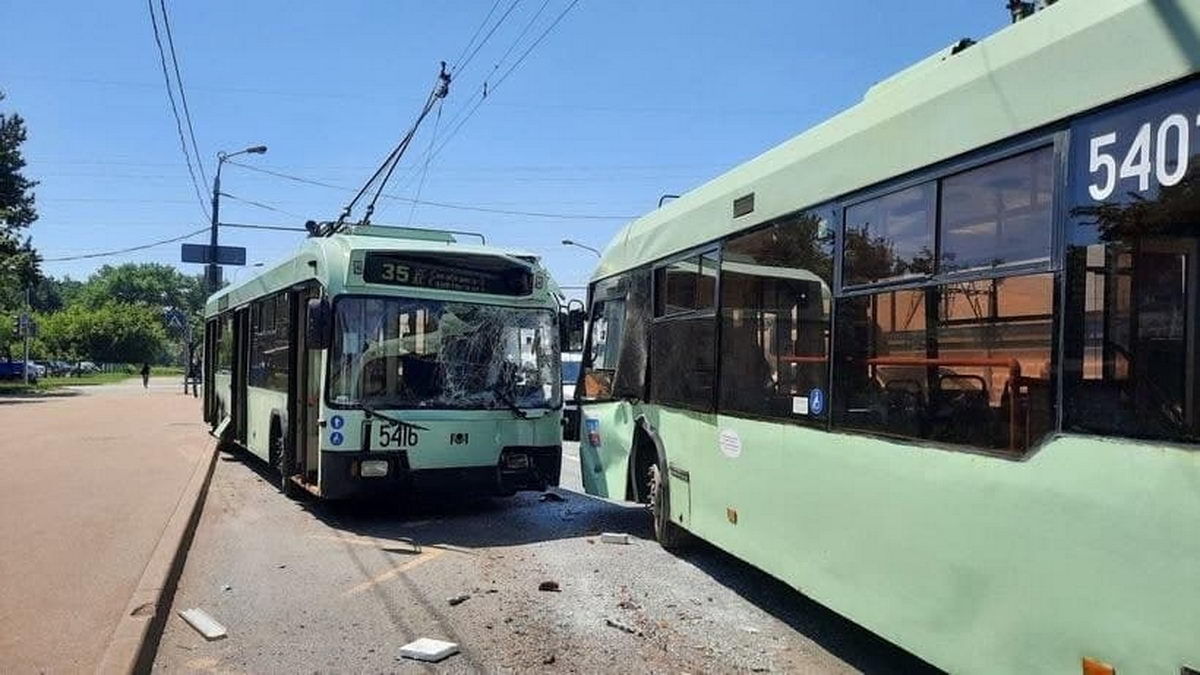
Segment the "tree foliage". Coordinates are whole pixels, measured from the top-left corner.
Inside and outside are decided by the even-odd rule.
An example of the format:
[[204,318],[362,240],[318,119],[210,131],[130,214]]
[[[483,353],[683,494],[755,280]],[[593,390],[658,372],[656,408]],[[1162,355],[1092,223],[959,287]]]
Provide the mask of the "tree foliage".
[[[20,296],[19,291],[40,279],[39,258],[25,230],[38,218],[32,189],[38,184],[21,174],[26,164],[21,151],[21,146],[27,138],[24,120],[16,113],[0,113],[0,303],[11,304]],[[4,94],[0,91],[0,101],[4,100]]]

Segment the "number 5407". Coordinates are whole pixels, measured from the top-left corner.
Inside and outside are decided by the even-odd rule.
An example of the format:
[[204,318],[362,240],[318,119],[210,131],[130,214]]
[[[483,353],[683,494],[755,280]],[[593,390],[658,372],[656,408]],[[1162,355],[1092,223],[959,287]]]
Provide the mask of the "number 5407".
[[[1116,159],[1120,148],[1114,147],[1120,140],[1116,131],[1093,137],[1089,141],[1089,169],[1094,181],[1089,186],[1089,196],[1098,201],[1106,200],[1114,193],[1120,180],[1137,178],[1139,192],[1149,191],[1151,174],[1159,185],[1169,187],[1181,181],[1188,169],[1190,140],[1190,122],[1182,113],[1169,114],[1155,127],[1149,122],[1142,124],[1133,137],[1119,165]],[[1200,124],[1200,117],[1195,121]]]

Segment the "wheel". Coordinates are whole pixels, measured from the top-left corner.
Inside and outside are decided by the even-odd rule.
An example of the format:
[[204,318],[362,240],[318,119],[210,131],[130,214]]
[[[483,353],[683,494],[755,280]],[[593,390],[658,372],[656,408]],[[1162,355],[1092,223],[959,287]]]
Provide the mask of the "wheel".
[[292,499],[298,499],[304,495],[304,489],[291,480],[292,468],[292,461],[284,434],[277,427],[273,427],[271,439],[270,452],[272,462],[279,472],[280,476],[280,489],[283,494]]
[[687,541],[687,533],[670,519],[670,512],[669,489],[663,474],[663,470],[658,463],[653,463],[648,469],[650,504],[650,508],[653,520],[655,537],[662,547],[669,550],[683,547]]

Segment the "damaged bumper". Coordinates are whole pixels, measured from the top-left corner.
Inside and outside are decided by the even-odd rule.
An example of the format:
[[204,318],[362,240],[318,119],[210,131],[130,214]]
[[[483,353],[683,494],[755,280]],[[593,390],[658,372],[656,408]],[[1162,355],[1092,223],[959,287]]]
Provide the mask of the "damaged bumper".
[[516,446],[503,448],[496,465],[427,469],[411,469],[406,452],[349,452],[321,451],[320,492],[323,498],[339,499],[396,496],[413,492],[457,492],[469,494],[508,494],[520,490],[541,490],[559,484],[562,456],[561,445],[547,446]]

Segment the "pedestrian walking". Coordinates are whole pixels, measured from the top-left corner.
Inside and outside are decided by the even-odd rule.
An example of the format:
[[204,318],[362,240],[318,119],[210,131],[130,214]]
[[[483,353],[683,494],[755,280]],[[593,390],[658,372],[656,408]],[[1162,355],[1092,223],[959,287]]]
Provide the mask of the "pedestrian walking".
[[141,375],[143,380],[143,384],[144,388],[148,388],[148,382],[151,370],[151,368],[148,363],[144,363],[141,369]]

